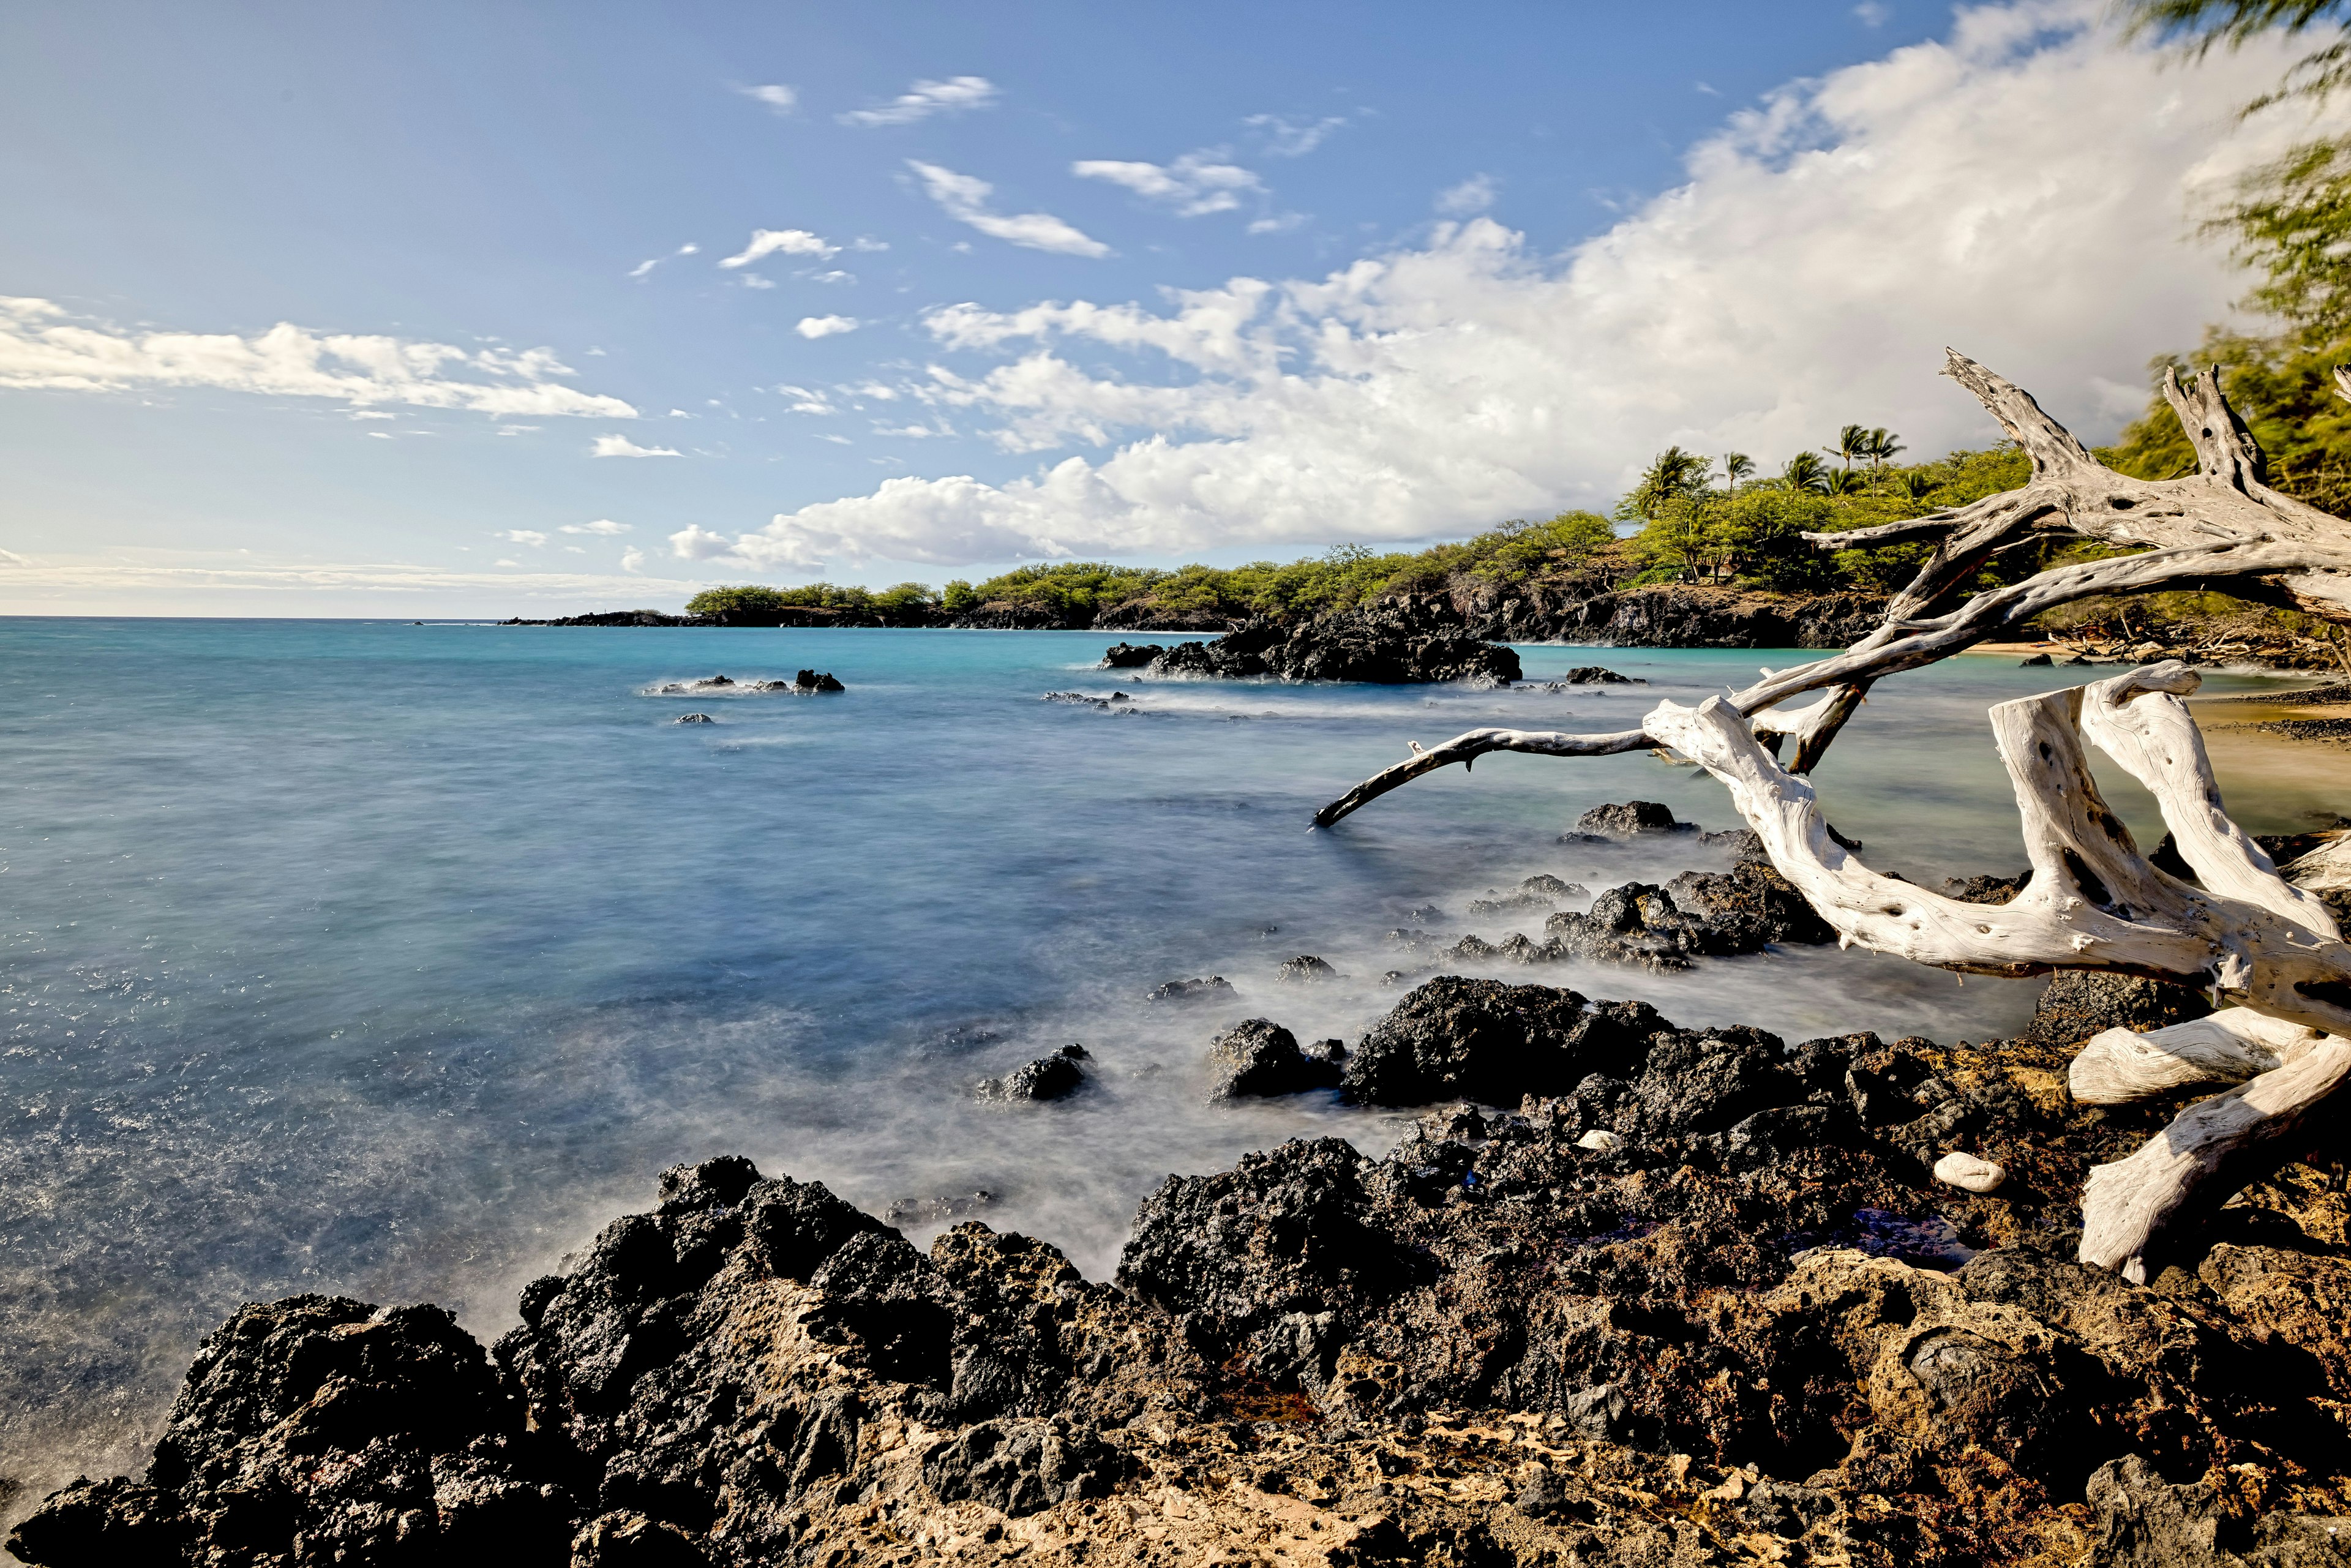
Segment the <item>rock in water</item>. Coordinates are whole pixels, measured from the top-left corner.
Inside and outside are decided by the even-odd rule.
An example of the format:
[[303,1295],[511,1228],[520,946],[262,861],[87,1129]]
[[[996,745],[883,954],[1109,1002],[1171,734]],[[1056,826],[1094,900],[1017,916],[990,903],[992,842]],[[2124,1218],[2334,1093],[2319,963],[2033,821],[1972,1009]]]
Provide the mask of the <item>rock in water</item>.
[[2005,1169],[1999,1164],[1962,1151],[1951,1151],[1937,1161],[1931,1171],[1936,1179],[1960,1189],[1978,1194],[1989,1194],[1998,1189],[2005,1180]]
[[1572,669],[1557,685],[1563,685],[1647,684],[1640,679],[1626,676],[1607,668],[1599,666],[1582,666]]
[[1335,1055],[1326,1054],[1338,1041],[1318,1042],[1314,1054],[1302,1051],[1290,1031],[1264,1019],[1252,1019],[1217,1039],[1210,1047],[1209,1061],[1214,1076],[1208,1096],[1211,1101],[1280,1096],[1338,1085],[1343,1048]]
[[792,689],[803,695],[839,693],[846,688],[831,673],[820,673],[811,669],[803,669],[797,672]]
[[1165,982],[1145,993],[1145,1001],[1186,1004],[1236,999],[1238,991],[1222,976],[1214,976],[1205,978],[1194,977]]
[[1412,684],[1477,680],[1505,684],[1520,679],[1521,667],[1515,651],[1464,634],[1456,620],[1433,601],[1403,600],[1326,613],[1303,622],[1253,621],[1210,643],[1182,643],[1171,646],[1119,644],[1106,651],[1101,668],[1144,668],[1155,675]]
[[678,716],[674,722],[682,725],[704,725],[715,723],[714,717],[706,714],[694,713]]
[[1618,839],[1650,833],[1695,831],[1697,826],[1677,821],[1668,807],[1657,802],[1635,800],[1620,804],[1603,805],[1586,811],[1576,822],[1576,833],[1607,839]]
[[1286,984],[1314,984],[1341,978],[1334,967],[1318,956],[1301,955],[1283,963],[1277,971],[1276,979]]
[[1083,1064],[1091,1058],[1081,1044],[1071,1043],[1049,1056],[1032,1061],[1001,1077],[984,1080],[974,1088],[975,1098],[988,1101],[1051,1101],[1065,1098],[1083,1086],[1087,1077]]

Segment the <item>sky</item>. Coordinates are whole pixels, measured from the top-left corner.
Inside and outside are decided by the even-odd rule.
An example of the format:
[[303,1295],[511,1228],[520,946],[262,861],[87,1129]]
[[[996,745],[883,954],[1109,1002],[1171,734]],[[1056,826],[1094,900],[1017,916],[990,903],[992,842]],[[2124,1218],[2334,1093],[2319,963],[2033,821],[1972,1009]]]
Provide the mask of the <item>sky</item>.
[[2189,67],[2116,37],[2097,0],[1845,4],[1325,3],[716,5],[15,3],[0,10],[0,613],[445,617],[677,607],[708,583],[978,580],[1022,562],[1289,559],[1347,542],[1398,549],[1614,499],[1663,446],[1751,453],[1767,471],[1848,423],[1891,426],[1917,456],[1995,439],[1988,416],[1938,371],[1949,343],[2020,382],[2087,439],[2108,439],[2143,405],[2149,357],[2189,351],[2246,284],[2195,225],[2241,172],[2312,132],[2305,108],[2237,118],[2292,55],[2269,42]]

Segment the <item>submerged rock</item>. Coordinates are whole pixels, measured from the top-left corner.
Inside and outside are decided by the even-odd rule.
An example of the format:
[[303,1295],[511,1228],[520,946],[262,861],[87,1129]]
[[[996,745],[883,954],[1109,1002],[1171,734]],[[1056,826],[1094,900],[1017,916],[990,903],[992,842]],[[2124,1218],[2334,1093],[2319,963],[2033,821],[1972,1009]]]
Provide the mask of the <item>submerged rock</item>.
[[1554,689],[1562,687],[1592,685],[1628,685],[1647,684],[1645,680],[1626,676],[1603,666],[1580,666],[1573,669],[1557,682],[1552,684]]
[[708,714],[694,713],[677,716],[673,722],[683,725],[705,725],[716,723],[714,717]]
[[1208,1050],[1213,1077],[1208,1097],[1213,1102],[1239,1098],[1273,1097],[1338,1086],[1345,1051],[1339,1041],[1319,1041],[1311,1051],[1302,1050],[1290,1031],[1264,1019],[1252,1019],[1217,1039]]
[[1050,1055],[1029,1061],[1001,1077],[982,1080],[974,1089],[974,1097],[985,1101],[1050,1101],[1065,1098],[1084,1085],[1087,1075],[1083,1065],[1091,1057],[1081,1044],[1071,1043]]
[[1619,804],[1608,804],[1590,809],[1580,817],[1573,831],[1580,836],[1602,839],[1619,839],[1651,833],[1697,831],[1696,825],[1677,821],[1669,808],[1658,802],[1635,800]]
[[1144,999],[1149,1002],[1188,1004],[1237,999],[1237,990],[1220,975],[1204,978],[1195,977],[1165,982],[1145,993]]
[[846,687],[830,673],[820,673],[811,669],[803,669],[798,672],[792,684],[794,690],[801,694],[827,694],[842,692]]
[[1342,977],[1332,965],[1318,956],[1300,955],[1283,963],[1277,971],[1276,978],[1282,983],[1302,985],[1316,984]]

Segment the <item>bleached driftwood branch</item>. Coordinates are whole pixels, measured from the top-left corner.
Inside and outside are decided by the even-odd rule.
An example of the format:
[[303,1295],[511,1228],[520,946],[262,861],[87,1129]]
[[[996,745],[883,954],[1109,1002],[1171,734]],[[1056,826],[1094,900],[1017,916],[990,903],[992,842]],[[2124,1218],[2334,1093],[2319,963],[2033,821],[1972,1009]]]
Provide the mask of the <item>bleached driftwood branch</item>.
[[[2222,396],[2216,369],[2164,390],[2199,459],[2198,474],[2168,481],[2137,481],[2105,467],[2018,387],[1953,351],[1945,371],[1982,400],[2032,462],[2027,486],[1926,517],[1807,539],[1826,549],[1932,539],[1937,548],[1873,632],[1848,649],[1691,708],[1662,702],[1636,730],[1591,736],[1498,729],[1474,730],[1367,779],[1314,817],[1324,827],[1417,776],[1496,750],[1595,757],[1662,746],[1697,761],[1722,781],[1777,867],[1838,934],[1840,941],[1963,972],[2022,977],[2078,967],[2195,983],[2236,1004],[2195,1030],[2090,1042],[2075,1079],[2108,1103],[2197,1082],[2243,1082],[2188,1111],[2130,1158],[2094,1169],[2085,1190],[2082,1259],[2144,1281],[2148,1253],[2168,1228],[2227,1196],[2351,1075],[2351,955],[2323,903],[2288,882],[2224,812],[2200,737],[2182,702],[2199,677],[2176,662],[1991,709],[1995,737],[2012,781],[2033,874],[2008,905],[1966,904],[1871,871],[1834,841],[1804,778],[1878,680],[1936,662],[2083,597],[2229,580],[2339,621],[2351,619],[2351,525],[2268,488],[2261,450]],[[2196,881],[2179,880],[2149,864],[2098,792],[2081,748],[2085,736],[2153,793]],[[2097,539],[2143,553],[2062,566],[1953,604],[1992,556],[2047,536]],[[2313,874],[2351,882],[2351,852],[2331,849]],[[1771,711],[1812,690],[1826,694],[1802,710]],[[1797,750],[1784,768],[1774,753],[1792,738]],[[2351,399],[2351,370],[2337,369],[2337,383]]]
[[2247,1008],[2229,1008],[2202,1018],[2142,1032],[2125,1028],[2107,1029],[2085,1042],[2068,1068],[2068,1088],[2076,1102],[2089,1104],[2117,1104],[2239,1083],[2296,1061],[2329,1036],[2301,1024],[2272,1018]]
[[[2017,897],[2004,906],[1960,903],[1871,871],[1830,837],[1812,784],[1781,767],[1729,704],[1713,698],[1695,708],[1660,703],[1643,727],[1719,778],[1779,869],[1837,932],[1841,941],[1959,971],[2018,977],[2078,967],[2197,983],[2238,1004],[2200,1030],[2128,1051],[2108,1035],[2092,1043],[2075,1074],[2095,1086],[2126,1074],[2138,1082],[2252,1082],[2188,1112],[2131,1158],[2095,1170],[2085,1189],[2083,1258],[2143,1281],[2149,1248],[2185,1216],[2228,1196],[2222,1179],[2257,1163],[2351,1073],[2351,955],[2324,905],[2287,883],[2226,815],[2182,695],[2196,688],[2194,671],[2168,663],[2079,688],[1994,706],[1990,717],[2014,788],[2032,873]],[[2149,864],[2098,791],[2080,744],[2085,734],[2152,792],[2201,886],[2179,880]]]
[[[2199,473],[2166,482],[2137,480],[2106,468],[2020,388],[1952,350],[1944,371],[1976,394],[2032,460],[2032,477],[2025,486],[1928,517],[1840,533],[1804,536],[1825,549],[1934,539],[1938,549],[1889,605],[1883,625],[1841,654],[1772,674],[1728,700],[1742,716],[1756,716],[1808,692],[1835,687],[1830,701],[1793,725],[1762,720],[1761,732],[1797,736],[1793,771],[1810,772],[1876,680],[1935,662],[2025,624],[2047,611],[2087,597],[2154,591],[2183,584],[2257,580],[2273,593],[2314,613],[2351,622],[2351,525],[2267,487],[2259,449],[2220,393],[2217,370],[2200,373],[2185,385],[2168,375],[2165,391],[2199,455]],[[1471,731],[1374,776],[1315,813],[1315,825],[1328,827],[1379,796],[1438,768],[1501,749],[1559,756],[1598,756],[1639,750],[1666,742],[1644,731],[1595,735],[1483,728]],[[2145,553],[2054,568],[1948,607],[1994,555],[2042,536],[2064,536],[2145,549]],[[2351,390],[2351,371],[2337,370],[2338,383]]]

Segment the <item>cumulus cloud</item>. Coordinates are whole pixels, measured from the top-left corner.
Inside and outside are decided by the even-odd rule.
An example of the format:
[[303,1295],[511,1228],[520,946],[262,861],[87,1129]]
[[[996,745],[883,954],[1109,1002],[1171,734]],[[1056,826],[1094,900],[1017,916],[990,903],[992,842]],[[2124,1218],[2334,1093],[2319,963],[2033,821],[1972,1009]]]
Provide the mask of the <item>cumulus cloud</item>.
[[624,434],[611,434],[595,437],[590,455],[596,457],[674,457],[681,455],[677,450],[664,447],[638,445]]
[[1219,289],[1173,292],[1166,307],[1070,301],[1002,312],[954,305],[925,319],[941,356],[907,391],[1041,465],[1004,483],[965,474],[891,478],[870,493],[799,507],[733,541],[728,559],[747,566],[810,568],[874,558],[957,564],[1075,553],[1167,552],[1344,539],[1409,541],[1574,505],[1606,505],[1664,445],[1754,453],[1770,465],[1854,421],[1893,427],[1918,454],[1995,440],[1998,429],[1972,399],[1937,374],[1948,341],[2017,380],[2089,439],[2105,439],[2144,402],[2142,367],[2150,352],[2187,347],[2243,285],[2220,253],[2187,240],[2195,213],[2244,169],[2313,132],[2302,113],[2237,122],[2236,107],[2274,81],[2289,52],[2268,42],[2181,70],[2103,30],[2094,0],[2028,3],[1960,12],[1948,36],[1777,91],[1691,150],[1685,182],[1565,254],[1544,256],[1488,216],[1438,224],[1426,240],[1308,280],[1236,279]]
[[1479,173],[1437,193],[1435,204],[1437,211],[1448,216],[1464,217],[1483,212],[1491,207],[1496,198],[1496,182],[1489,174]]
[[1249,116],[1242,123],[1262,135],[1268,155],[1296,158],[1312,152],[1330,135],[1348,123],[1345,117],[1333,116],[1296,122],[1273,113]]
[[632,547],[624,550],[621,561],[622,571],[633,574],[642,573],[646,559],[645,551]]
[[502,532],[493,536],[508,542],[538,548],[544,547],[549,541],[549,536],[544,532],[524,529],[515,529]]
[[857,329],[862,323],[856,319],[840,314],[801,318],[794,329],[805,339],[813,340],[847,333]]
[[921,180],[928,195],[951,217],[991,236],[1026,248],[1097,258],[1111,255],[1110,248],[1060,218],[1042,213],[1002,216],[988,210],[987,204],[995,188],[987,182],[920,161],[909,160],[908,163]]
[[789,112],[797,103],[798,94],[794,89],[780,83],[740,88],[738,91],[780,114]]
[[0,297],[0,387],[89,392],[172,387],[206,387],[265,394],[336,399],[358,408],[387,403],[501,414],[635,418],[637,410],[619,398],[584,392],[553,380],[576,374],[546,348],[517,351],[494,348],[476,351],[382,336],[315,333],[284,321],[255,337],[126,329],[73,316],[47,298]]
[[569,535],[617,536],[631,531],[631,527],[610,519],[598,519],[583,524],[560,525],[559,531]]
[[998,99],[998,89],[986,78],[966,75],[941,80],[918,80],[904,93],[884,104],[843,113],[837,117],[841,124],[863,127],[894,126],[913,123],[938,115],[993,107]]
[[1222,150],[1204,150],[1183,155],[1166,165],[1140,162],[1089,160],[1073,162],[1071,172],[1078,177],[1105,181],[1123,187],[1150,201],[1169,206],[1180,216],[1189,217],[1233,210],[1240,205],[1243,194],[1264,194],[1265,188],[1255,172],[1224,162]]
[[811,232],[802,229],[770,230],[762,228],[755,230],[744,249],[739,253],[721,259],[717,265],[723,268],[740,268],[770,255],[808,256],[820,260],[829,258],[838,253],[839,247],[829,244]]

